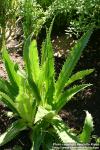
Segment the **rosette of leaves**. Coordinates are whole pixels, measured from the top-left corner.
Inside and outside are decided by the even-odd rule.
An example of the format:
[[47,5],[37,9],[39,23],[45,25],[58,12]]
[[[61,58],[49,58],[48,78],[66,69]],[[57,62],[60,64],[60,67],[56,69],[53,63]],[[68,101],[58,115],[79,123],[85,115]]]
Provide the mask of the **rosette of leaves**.
[[[80,57],[82,52],[88,41],[93,30],[90,30],[85,34],[83,36],[78,42],[72,49],[69,55],[64,64],[57,80],[55,80],[54,58],[52,46],[50,38],[51,27],[47,34],[46,40],[42,43],[42,49],[41,60],[39,60],[37,47],[36,40],[31,40],[31,36],[27,39],[24,46],[24,50],[23,54],[25,65],[25,70],[19,70],[18,64],[14,64],[11,59],[5,47],[3,49],[2,55],[7,73],[8,73],[9,80],[0,79],[0,100],[6,105],[7,105],[12,112],[14,117],[18,116],[17,117],[15,122],[11,124],[11,125],[4,134],[0,135],[0,146],[2,146],[11,140],[16,136],[22,131],[25,130],[30,129],[30,139],[32,143],[32,147],[31,150],[39,150],[41,145],[44,150],[52,148],[54,142],[58,141],[62,143],[85,143],[89,142],[91,133],[93,129],[93,123],[91,114],[86,111],[86,116],[83,128],[82,133],[78,135],[71,131],[67,124],[65,124],[58,114],[65,104],[69,102],[74,95],[87,87],[91,86],[91,84],[84,84],[71,86],[72,83],[83,78],[93,72],[93,69],[86,70],[80,71],[73,75],[71,75],[74,68]],[[66,90],[64,88],[70,86],[71,87]]]

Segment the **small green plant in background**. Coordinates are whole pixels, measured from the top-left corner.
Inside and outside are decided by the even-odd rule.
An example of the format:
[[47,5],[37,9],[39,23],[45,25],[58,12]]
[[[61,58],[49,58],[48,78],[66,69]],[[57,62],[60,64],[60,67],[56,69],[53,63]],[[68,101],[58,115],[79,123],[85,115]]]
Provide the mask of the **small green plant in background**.
[[2,48],[3,43],[6,41],[6,29],[9,29],[15,24],[17,12],[18,0],[0,0],[0,51]]
[[36,36],[40,30],[42,26],[45,21],[44,15],[44,11],[42,7],[35,1],[37,0],[20,0],[20,7],[19,12],[20,12],[19,14],[22,18],[22,26],[23,28],[24,38],[27,39],[29,35],[30,35],[33,31],[35,36]]
[[[88,143],[90,140],[91,133],[93,129],[93,122],[91,114],[86,110],[86,116],[82,132],[78,135],[71,131],[67,124],[65,124],[58,114],[65,104],[69,102],[74,95],[87,87],[91,86],[91,84],[87,84],[75,85],[71,87],[71,84],[76,81],[79,80],[93,72],[93,69],[86,70],[80,71],[73,75],[71,75],[74,68],[80,57],[82,52],[88,41],[93,30],[90,30],[85,34],[83,36],[71,51],[63,66],[61,71],[57,80],[55,80],[54,58],[52,46],[50,38],[51,30],[51,26],[48,32],[46,39],[42,45],[42,49],[41,60],[39,60],[37,48],[36,40],[32,40],[30,36],[26,41],[23,54],[25,66],[25,70],[20,70],[18,64],[14,64],[11,59],[5,47],[3,47],[2,54],[5,66],[9,79],[9,80],[0,79],[0,99],[4,104],[8,106],[13,113],[13,117],[17,116],[16,120],[7,130],[4,134],[0,135],[0,146],[2,146],[11,140],[21,132],[21,131],[29,129],[29,137],[32,143],[32,147],[31,150],[39,150],[41,145],[44,150],[52,148],[54,142],[58,140],[62,143]],[[67,90],[64,90],[66,86]],[[70,84],[70,89],[69,87]]]

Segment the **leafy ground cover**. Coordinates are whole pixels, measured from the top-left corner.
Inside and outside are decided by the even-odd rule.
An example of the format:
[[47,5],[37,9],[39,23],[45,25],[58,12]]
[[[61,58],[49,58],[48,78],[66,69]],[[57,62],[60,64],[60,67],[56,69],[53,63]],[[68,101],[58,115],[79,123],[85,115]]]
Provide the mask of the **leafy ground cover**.
[[[99,117],[100,111],[100,102],[99,98],[100,84],[100,50],[99,45],[100,39],[98,38],[99,36],[99,30],[96,31],[95,30],[90,40],[86,49],[81,57],[76,69],[74,71],[90,68],[94,68],[95,70],[95,72],[84,80],[80,81],[83,83],[84,83],[86,79],[88,82],[93,83],[93,87],[89,88],[83,92],[82,92],[75,97],[74,100],[64,107],[60,114],[60,115],[65,122],[69,123],[69,124],[73,131],[74,130],[81,131],[82,129],[83,121],[85,117],[85,114],[83,110],[87,110],[92,114],[94,121],[94,129],[93,135],[95,135],[100,136],[100,121]],[[12,150],[14,146],[15,145],[19,145],[24,148],[22,149],[28,150],[30,147],[30,142],[25,140],[27,136],[27,133],[21,133],[21,135],[19,135],[19,137],[12,142],[1,148],[3,150],[7,149],[7,148]],[[9,119],[7,118],[5,113],[9,110],[1,104],[0,105],[0,132],[3,133],[12,121],[12,120],[10,117]],[[17,60],[15,61],[19,62],[23,67],[23,63],[21,55],[18,53],[13,52],[11,53],[13,61]],[[64,61],[64,57],[57,57],[56,55],[56,69],[58,73]],[[0,64],[0,75],[6,78],[6,74],[3,70],[3,66],[1,61]],[[54,39],[56,44],[57,46],[56,38]],[[94,141],[96,140],[92,139],[94,143]]]

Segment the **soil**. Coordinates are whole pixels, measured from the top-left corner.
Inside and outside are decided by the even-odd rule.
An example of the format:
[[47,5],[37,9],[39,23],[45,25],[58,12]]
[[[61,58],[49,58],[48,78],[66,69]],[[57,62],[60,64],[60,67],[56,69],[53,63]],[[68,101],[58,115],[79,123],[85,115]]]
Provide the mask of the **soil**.
[[[100,88],[100,39],[100,30],[95,30],[92,35],[89,42],[80,59],[73,73],[84,69],[94,68],[96,70],[91,75],[80,81],[82,83],[91,83],[94,85],[81,92],[74,97],[72,101],[71,101],[64,107],[60,113],[60,115],[65,122],[69,124],[70,127],[78,132],[81,132],[85,115],[85,111],[83,110],[87,110],[92,114],[94,122],[94,130],[92,134],[93,135],[97,135],[95,136],[100,137]],[[65,42],[64,34],[63,36],[62,33],[59,37],[55,36],[53,40],[53,44],[55,51],[55,58],[57,77],[65,60],[65,54],[67,55],[71,46],[70,43],[66,50],[66,44],[67,38]],[[6,145],[4,147],[0,148],[0,150],[14,150],[14,147],[18,150],[15,146],[17,145],[22,147],[24,149],[22,150],[27,150],[30,148],[31,144],[28,139],[27,136],[28,132],[26,130],[23,134],[23,132],[15,139],[11,142],[10,142]],[[11,123],[13,121],[11,118],[7,117],[6,113],[8,112],[8,108],[1,103],[0,104],[0,134],[4,132]],[[13,60],[18,63],[21,67],[22,68],[23,67],[22,52],[20,51],[16,51],[10,50],[10,54]],[[2,61],[0,61],[0,77],[7,79],[7,77]],[[61,46],[60,48],[60,44],[61,42]]]

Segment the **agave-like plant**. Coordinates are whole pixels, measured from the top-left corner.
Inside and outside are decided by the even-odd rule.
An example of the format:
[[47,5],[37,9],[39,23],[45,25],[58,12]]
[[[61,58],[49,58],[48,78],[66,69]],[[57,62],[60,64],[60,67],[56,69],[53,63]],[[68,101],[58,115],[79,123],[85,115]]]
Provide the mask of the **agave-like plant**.
[[[2,146],[11,140],[16,136],[23,130],[29,129],[30,133],[30,139],[32,143],[32,147],[31,150],[39,150],[42,144],[44,150],[49,149],[53,146],[53,142],[57,142],[57,140],[63,143],[85,143],[89,142],[91,133],[93,129],[93,123],[91,114],[86,111],[86,116],[83,128],[82,133],[78,135],[71,131],[67,124],[65,124],[58,114],[65,104],[69,102],[74,95],[87,87],[91,86],[91,84],[86,84],[76,85],[71,87],[71,84],[76,81],[79,80],[93,72],[93,69],[86,70],[80,71],[71,76],[73,70],[80,57],[82,52],[88,41],[92,32],[92,28],[86,33],[85,33],[72,50],[64,64],[57,80],[55,80],[54,57],[52,46],[50,38],[51,29],[52,27],[48,30],[46,39],[42,45],[42,49],[41,60],[39,60],[37,47],[36,40],[32,40],[31,36],[27,39],[24,48],[23,54],[25,65],[24,69],[22,70],[19,69],[18,64],[14,64],[9,55],[5,47],[4,47],[2,51],[2,55],[5,65],[6,70],[9,78],[9,80],[0,79],[0,99],[4,104],[8,106],[13,113],[13,116],[16,117],[17,116],[16,120],[7,130],[4,134],[0,135],[0,146]],[[70,88],[64,88],[69,86],[70,84]]]

